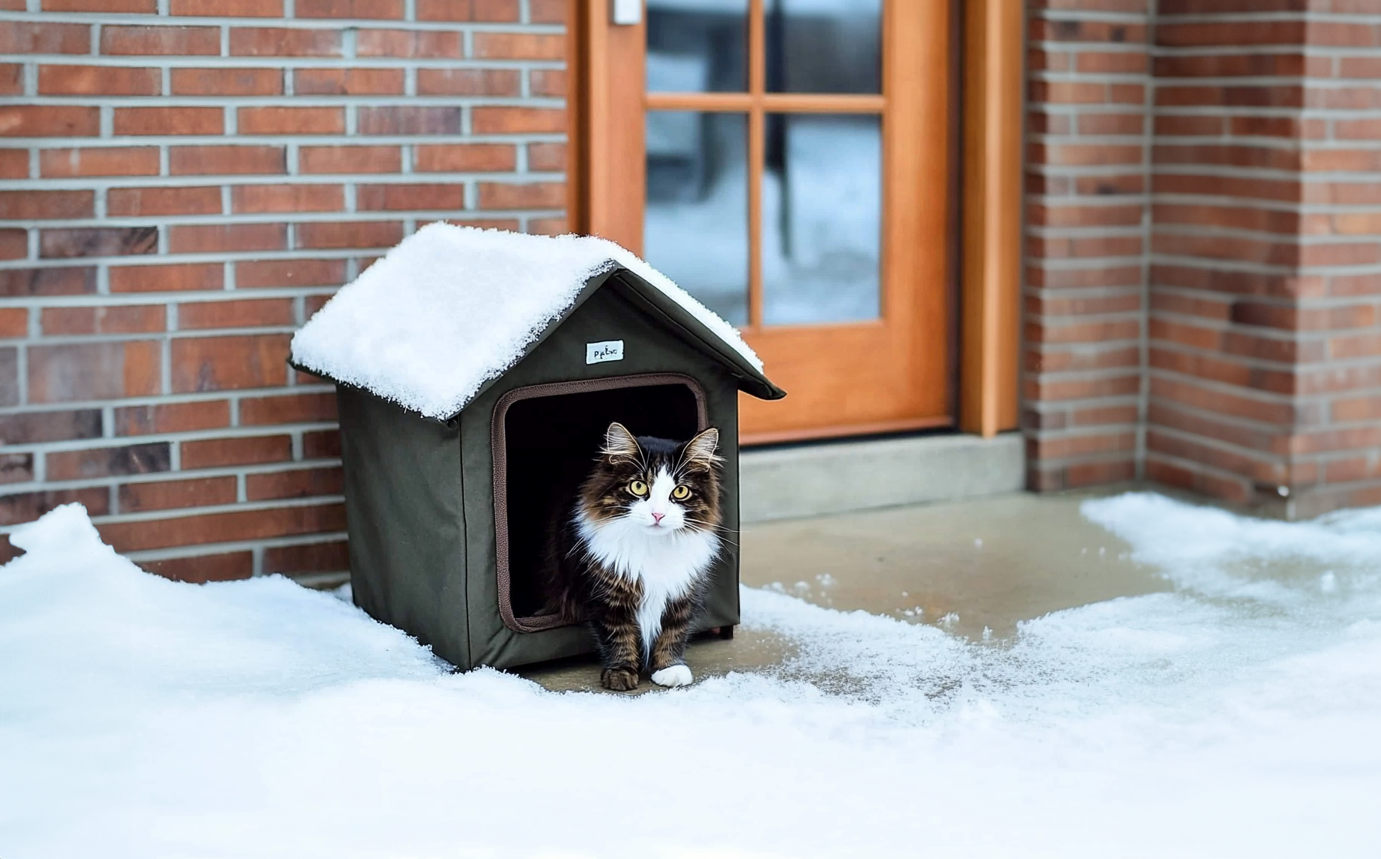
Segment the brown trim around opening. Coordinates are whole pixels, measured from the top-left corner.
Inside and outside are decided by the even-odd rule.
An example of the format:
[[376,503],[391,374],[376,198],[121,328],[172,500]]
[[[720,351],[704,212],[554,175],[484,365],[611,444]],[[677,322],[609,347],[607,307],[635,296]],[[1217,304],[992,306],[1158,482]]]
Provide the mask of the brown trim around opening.
[[696,399],[698,432],[709,428],[706,394],[700,383],[691,376],[677,373],[652,373],[532,385],[514,389],[501,396],[495,406],[491,422],[491,447],[493,462],[492,488],[495,535],[495,553],[499,612],[504,625],[515,632],[526,633],[537,632],[574,624],[580,621],[559,615],[518,618],[512,609],[507,500],[506,416],[511,405],[522,400],[615,389],[680,384],[688,388]]

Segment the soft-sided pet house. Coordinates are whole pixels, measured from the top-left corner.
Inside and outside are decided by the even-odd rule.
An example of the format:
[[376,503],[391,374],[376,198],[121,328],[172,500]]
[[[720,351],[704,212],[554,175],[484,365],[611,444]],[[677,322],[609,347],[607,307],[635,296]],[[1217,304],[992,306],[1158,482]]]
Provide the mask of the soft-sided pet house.
[[290,361],[296,367],[337,383],[353,597],[370,615],[415,635],[457,667],[518,665],[589,652],[594,642],[583,625],[542,613],[538,576],[548,516],[588,472],[609,422],[619,420],[636,434],[686,439],[707,426],[719,427],[724,468],[723,527],[729,531],[697,629],[731,630],[738,621],[738,391],[771,400],[785,395],[763,375],[761,363],[733,329],[648,265],[614,243],[587,237],[551,238],[434,224],[417,231],[343,289],[294,336]]

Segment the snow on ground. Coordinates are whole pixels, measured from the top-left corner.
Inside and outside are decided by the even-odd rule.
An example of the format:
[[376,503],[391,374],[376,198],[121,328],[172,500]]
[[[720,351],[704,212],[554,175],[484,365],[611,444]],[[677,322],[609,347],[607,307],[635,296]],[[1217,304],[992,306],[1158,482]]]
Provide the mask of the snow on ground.
[[973,645],[930,626],[810,606],[781,593],[744,590],[745,636],[770,630],[793,639],[799,653],[774,671],[706,679],[687,689],[646,694],[550,693],[523,679],[488,670],[453,675],[414,642],[336,599],[275,578],[194,587],[145,574],[101,544],[80,507],[64,507],[11,535],[28,553],[0,569],[0,857],[853,856],[1376,856],[1381,835],[1372,815],[1381,767],[1381,509],[1348,512],[1303,525],[1252,521],[1142,493],[1086,502],[1084,514],[1132,544],[1137,560],[1160,567],[1176,589],[1069,610],[1025,623],[1011,643]]

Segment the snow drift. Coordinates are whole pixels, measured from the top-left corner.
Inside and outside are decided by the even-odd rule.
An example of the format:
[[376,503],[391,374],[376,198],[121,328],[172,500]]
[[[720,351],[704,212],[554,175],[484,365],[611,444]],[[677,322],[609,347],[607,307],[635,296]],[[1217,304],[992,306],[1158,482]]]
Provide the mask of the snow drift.
[[334,598],[275,578],[194,587],[145,574],[102,544],[80,506],[63,507],[11,535],[27,553],[0,570],[0,857],[391,856],[1018,856],[1364,856],[1381,850],[1370,807],[1381,782],[1381,747],[1373,741],[1381,704],[1381,510],[1357,511],[1306,524],[1262,523],[1136,493],[1085,504],[1085,514],[1131,543],[1138,560],[1159,566],[1176,590],[1089,606],[1030,621],[1005,645],[969,644],[928,625],[813,607],[778,593],[744,590],[745,637],[771,630],[794,640],[798,654],[773,671],[705,679],[689,689],[643,695],[549,693],[520,678],[486,670],[454,675],[413,641]]

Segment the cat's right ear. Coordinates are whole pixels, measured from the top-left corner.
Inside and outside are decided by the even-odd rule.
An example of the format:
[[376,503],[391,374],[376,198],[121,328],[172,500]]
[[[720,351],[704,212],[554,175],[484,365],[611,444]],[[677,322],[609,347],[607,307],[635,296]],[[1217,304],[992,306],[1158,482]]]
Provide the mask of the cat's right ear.
[[637,460],[641,454],[640,448],[635,438],[628,429],[618,422],[612,422],[606,430],[602,454],[611,460],[617,461],[622,459]]

